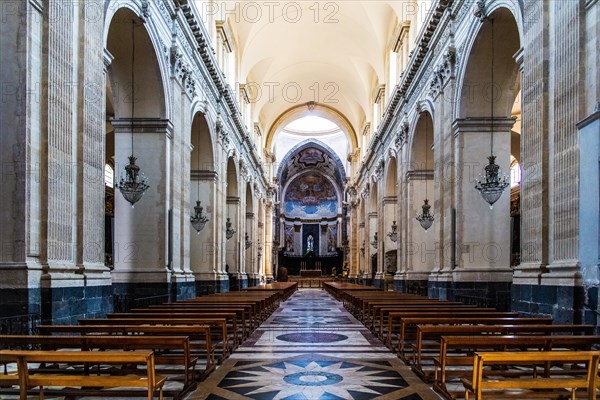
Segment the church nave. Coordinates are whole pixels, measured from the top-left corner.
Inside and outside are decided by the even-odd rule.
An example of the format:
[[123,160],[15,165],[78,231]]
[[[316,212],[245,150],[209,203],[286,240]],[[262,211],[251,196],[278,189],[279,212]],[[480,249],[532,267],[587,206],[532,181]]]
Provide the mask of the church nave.
[[286,301],[204,382],[189,396],[188,400],[240,400],[244,399],[267,400],[367,400],[371,399],[418,400],[440,399],[430,388],[417,377],[366,328],[348,312],[344,308],[341,303],[321,289],[300,289]]

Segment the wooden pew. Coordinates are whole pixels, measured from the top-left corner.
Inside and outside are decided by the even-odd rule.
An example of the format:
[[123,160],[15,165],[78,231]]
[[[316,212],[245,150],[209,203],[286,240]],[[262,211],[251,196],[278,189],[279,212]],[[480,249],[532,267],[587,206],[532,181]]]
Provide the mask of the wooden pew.
[[[474,352],[491,351],[512,351],[521,352],[527,350],[549,351],[554,350],[589,351],[595,344],[600,343],[600,336],[561,335],[545,336],[526,335],[522,336],[506,336],[485,335],[481,336],[442,336],[439,353],[439,357],[435,358],[434,368],[434,389],[448,399],[455,399],[461,393],[453,392],[447,388],[447,384],[450,377],[463,377],[472,375],[473,371],[464,367],[473,366],[473,356]],[[559,373],[555,370],[550,371],[545,364],[544,373],[546,375]],[[518,375],[518,372],[512,374]]]
[[265,284],[252,287],[245,288],[244,291],[250,292],[263,291],[281,291],[283,296],[283,300],[285,300],[291,296],[298,288],[298,282],[272,282],[274,283]]
[[215,347],[212,342],[210,327],[201,325],[120,325],[41,325],[37,327],[39,332],[43,335],[64,334],[75,335],[108,335],[149,336],[169,336],[176,335],[190,338],[190,346],[193,357],[199,357],[203,358],[205,367],[203,371],[199,371],[199,378],[204,378],[215,369]]
[[374,331],[382,341],[386,342],[388,336],[388,332],[392,332],[394,327],[388,323],[390,313],[394,313],[399,314],[403,313],[422,314],[425,316],[444,316],[466,316],[483,317],[487,316],[502,317],[517,317],[520,315],[516,312],[502,312],[492,308],[480,308],[457,305],[445,305],[440,305],[404,306],[388,307],[375,307],[376,317],[373,329]]
[[511,317],[501,317],[497,318],[491,317],[482,318],[476,317],[456,317],[452,318],[436,317],[404,317],[400,319],[400,327],[399,342],[397,352],[400,358],[408,364],[412,354],[408,357],[407,352],[410,347],[409,340],[416,338],[416,326],[420,324],[429,325],[514,325],[537,324],[552,324],[552,318],[546,317],[519,317],[515,318]]
[[403,299],[401,300],[369,300],[362,303],[365,305],[365,314],[363,314],[363,324],[372,330],[375,330],[379,310],[383,308],[391,308],[395,307],[403,309],[408,308],[414,308],[414,309],[431,307],[444,308],[477,308],[473,305],[468,305],[458,302],[441,301],[437,300],[425,299],[414,300]]
[[[78,396],[84,394],[101,396],[103,391],[96,389],[83,392],[69,387],[94,388],[129,388],[134,387],[145,388],[148,400],[154,399],[154,393],[158,391],[159,399],[163,400],[163,388],[166,378],[155,373],[154,354],[150,351],[67,351],[7,350],[0,350],[0,362],[5,363],[15,362],[17,367],[19,394],[21,400],[26,400],[30,388],[39,387],[39,398],[43,399],[45,394],[52,394],[56,393],[63,396]],[[69,369],[68,374],[64,369],[48,370],[41,372],[36,371],[36,367],[29,365],[42,363],[63,363],[79,365],[87,364],[106,365],[135,364],[142,365],[144,369],[135,370],[130,374],[123,376],[111,375],[109,370],[105,371],[100,371],[96,374],[89,374],[84,368],[78,369]],[[45,387],[66,387],[59,391],[45,389]],[[119,391],[120,395],[132,395],[131,391]],[[13,383],[12,378],[4,380],[2,384]],[[136,370],[138,374],[133,374]]]
[[15,347],[38,348],[42,350],[54,350],[75,349],[83,351],[105,350],[146,350],[155,352],[155,365],[180,365],[183,371],[178,371],[171,369],[167,372],[176,376],[183,375],[183,387],[179,390],[172,390],[170,396],[177,400],[197,387],[194,381],[194,370],[197,360],[191,353],[189,336],[102,336],[98,335],[88,336],[64,336],[42,335],[0,335],[0,343],[6,350],[15,350]]
[[183,311],[192,310],[196,308],[209,310],[214,309],[220,310],[232,308],[239,309],[239,308],[243,309],[244,318],[246,319],[249,329],[247,333],[248,335],[256,329],[260,323],[258,316],[255,312],[254,303],[246,302],[229,303],[225,304],[218,302],[194,303],[180,303],[176,302],[174,303],[166,303],[154,305],[150,305],[148,308],[142,309],[133,309],[129,312],[138,312],[138,310],[144,310],[149,309],[165,311],[165,312],[172,311]]
[[[148,314],[144,313],[125,312],[123,313],[110,313],[106,314],[106,319],[128,319],[133,318],[148,319],[158,321],[163,321],[183,319],[225,319],[227,322],[227,330],[229,342],[229,353],[235,349],[240,345],[242,340],[240,331],[238,331],[237,318],[236,313],[230,312],[191,312],[185,315],[177,314],[173,314],[169,312],[160,313],[158,312],[152,312]],[[151,324],[165,324],[163,323],[157,322]],[[168,323],[169,325],[173,325],[173,323]],[[198,323],[203,324],[207,324],[201,322]]]
[[[465,399],[479,400],[489,396],[523,399],[539,397],[545,394],[556,398],[560,394],[568,395],[572,399],[576,399],[578,390],[584,391],[586,400],[597,400],[598,378],[598,367],[600,356],[600,351],[542,351],[540,352],[488,352],[476,353],[473,362],[473,374],[471,380],[462,379],[465,390]],[[498,374],[486,374],[487,367],[493,366],[504,371],[516,365],[544,365],[549,362],[555,365],[563,365],[585,363],[586,367],[582,373],[576,374],[576,370],[571,370],[572,376],[568,377],[558,375],[546,376],[533,376],[526,379],[522,377],[514,378],[504,378]]]
[[211,318],[207,317],[197,318],[155,318],[149,317],[145,318],[139,317],[131,317],[133,318],[80,319],[79,322],[82,325],[146,325],[150,326],[155,325],[169,326],[176,325],[205,326],[207,325],[211,327],[211,335],[215,344],[221,343],[221,356],[217,359],[220,362],[229,355],[233,347],[230,343],[230,335],[228,332],[228,322],[226,318]]
[[581,335],[592,335],[596,326],[590,325],[574,325],[570,324],[560,325],[545,324],[529,325],[425,325],[421,324],[416,326],[416,337],[414,343],[410,345],[412,349],[412,355],[411,364],[414,370],[425,380],[429,377],[428,371],[424,371],[424,360],[433,360],[440,355],[440,351],[444,351],[440,346],[442,337],[461,336],[471,336],[482,335],[485,337],[507,335],[515,335],[544,336],[556,334]]
[[162,316],[183,318],[200,317],[207,315],[211,317],[215,316],[215,313],[235,313],[237,316],[236,326],[237,325],[239,341],[240,342],[248,336],[250,332],[250,326],[246,311],[243,307],[237,307],[223,306],[216,308],[205,308],[197,307],[177,308],[173,307],[163,308],[147,308],[133,309],[126,313],[110,313],[106,315],[111,318],[114,314],[118,319],[119,315],[127,317],[133,314],[162,317]]
[[[488,317],[501,318],[514,318],[519,317],[519,314],[514,312],[504,312],[485,309],[472,308],[468,309],[460,308],[446,308],[440,311],[440,309],[430,308],[425,308],[418,310],[412,309],[408,309],[404,311],[398,311],[401,309],[395,309],[391,313],[396,315],[399,314],[406,318],[415,317],[421,317],[434,318],[438,317],[453,318],[484,318]],[[388,321],[386,330],[382,331],[381,330],[380,339],[392,350],[398,346],[394,346],[394,341],[393,332],[395,331],[400,332],[400,323],[396,324],[393,324]]]

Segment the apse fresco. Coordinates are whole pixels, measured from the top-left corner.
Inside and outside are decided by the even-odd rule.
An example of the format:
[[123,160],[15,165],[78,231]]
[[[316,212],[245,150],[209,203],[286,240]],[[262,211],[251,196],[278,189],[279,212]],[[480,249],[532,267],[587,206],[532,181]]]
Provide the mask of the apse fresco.
[[287,217],[312,218],[332,217],[337,215],[337,197],[333,185],[322,175],[315,173],[309,173],[299,176],[290,183],[285,195],[285,213]]

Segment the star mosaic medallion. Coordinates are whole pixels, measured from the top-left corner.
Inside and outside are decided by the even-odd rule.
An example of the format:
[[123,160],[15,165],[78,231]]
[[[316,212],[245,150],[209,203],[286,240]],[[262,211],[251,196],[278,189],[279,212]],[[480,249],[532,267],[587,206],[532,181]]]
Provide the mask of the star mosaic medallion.
[[[411,390],[408,383],[388,360],[376,360],[364,361],[356,360],[346,361],[320,355],[304,355],[280,361],[236,361],[233,367],[218,384],[218,388],[235,393],[247,399],[264,400],[365,400],[376,399],[381,397],[411,400],[421,400],[419,396]],[[220,391],[219,396],[227,398],[226,393]],[[208,397],[208,399],[217,399],[220,397]]]
[[320,325],[345,325],[352,324],[352,322],[348,316],[334,316],[312,315],[300,315],[298,316],[276,316],[269,322],[273,325],[283,325],[294,326],[301,325],[305,326]]

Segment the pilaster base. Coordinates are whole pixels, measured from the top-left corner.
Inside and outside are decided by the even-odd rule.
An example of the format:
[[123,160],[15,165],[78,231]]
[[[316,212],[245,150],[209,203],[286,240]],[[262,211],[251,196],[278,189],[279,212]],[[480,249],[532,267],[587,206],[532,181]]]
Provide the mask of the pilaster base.
[[567,285],[521,284],[514,284],[512,287],[512,307],[513,311],[517,311],[526,316],[551,316],[556,324],[585,323],[597,324],[597,317],[592,310],[598,311],[598,287],[586,288],[582,286]]

